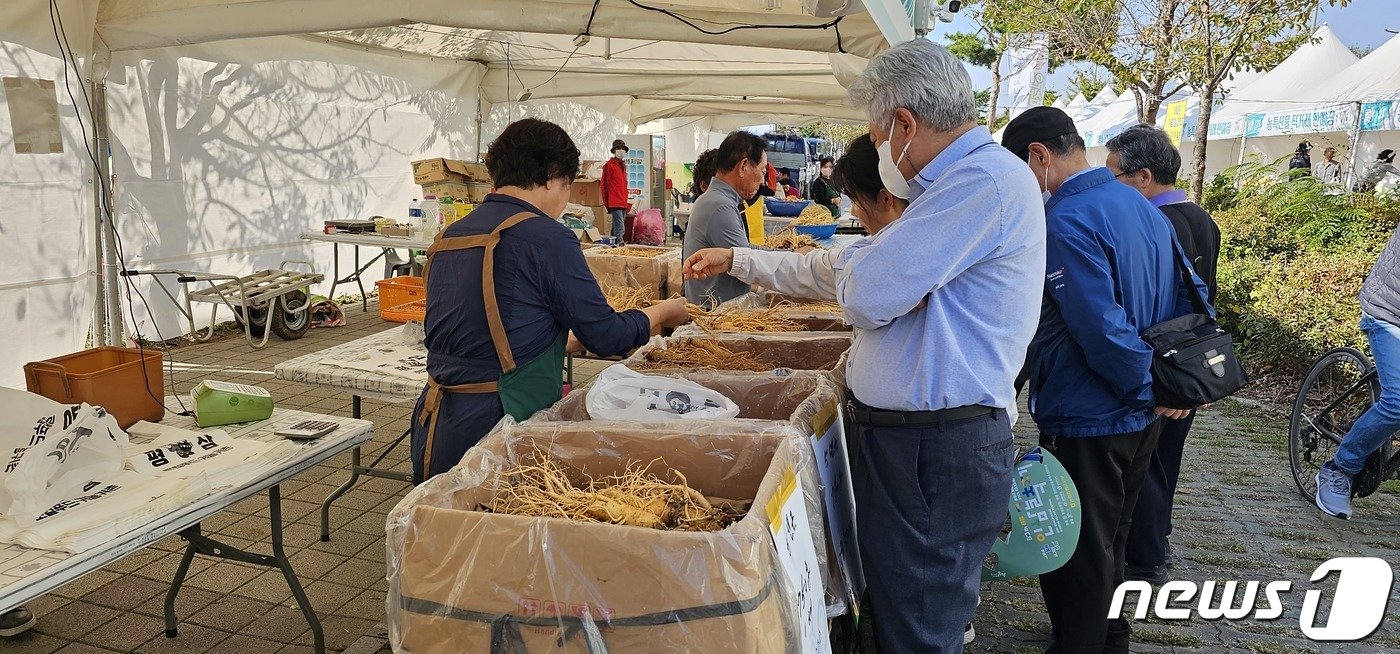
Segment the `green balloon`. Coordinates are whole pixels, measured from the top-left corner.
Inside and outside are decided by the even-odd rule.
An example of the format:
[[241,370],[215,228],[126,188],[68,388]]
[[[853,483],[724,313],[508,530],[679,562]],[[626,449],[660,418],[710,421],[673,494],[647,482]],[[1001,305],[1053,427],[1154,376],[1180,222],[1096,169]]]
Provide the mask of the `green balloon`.
[[1079,538],[1081,522],[1080,498],[1069,474],[1053,455],[1038,446],[1023,455],[1016,465],[1009,501],[1010,533],[994,542],[991,553],[983,563],[982,581],[1035,576],[1055,570],[1067,562],[1074,552]]

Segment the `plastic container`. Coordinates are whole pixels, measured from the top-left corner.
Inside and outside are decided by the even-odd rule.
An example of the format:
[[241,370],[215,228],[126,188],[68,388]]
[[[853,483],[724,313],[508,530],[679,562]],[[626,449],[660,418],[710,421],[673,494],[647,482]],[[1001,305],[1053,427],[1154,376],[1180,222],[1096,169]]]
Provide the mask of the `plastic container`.
[[431,234],[436,232],[441,227],[440,206],[436,195],[426,195],[421,205],[422,221],[421,232]]
[[416,225],[420,223],[423,215],[423,211],[418,199],[414,198],[410,203],[408,210],[408,220],[409,224]]
[[28,363],[24,366],[27,390],[59,402],[71,404],[83,403],[104,408],[124,430],[142,419],[153,422],[162,420],[166,412],[162,401],[164,384],[161,352],[148,349],[143,352],[135,348],[99,347],[46,360]]
[[798,234],[804,234],[809,235],[818,240],[823,240],[831,238],[836,232],[837,226],[834,222],[826,225],[794,225],[793,228]]
[[[401,276],[377,281],[376,285],[379,293],[379,312],[382,319],[393,322],[404,322],[415,318],[409,317],[402,317],[402,312],[396,311],[400,307],[421,300],[426,300],[426,291],[423,278],[411,276]],[[415,319],[421,320],[421,316]]]
[[381,306],[380,314],[382,319],[387,321],[403,323],[416,321],[421,322],[425,320],[426,310],[426,299],[422,299],[385,309]]
[[778,216],[797,216],[808,206],[813,203],[807,200],[793,201],[782,200],[774,197],[766,197],[764,200],[765,209],[769,215]]

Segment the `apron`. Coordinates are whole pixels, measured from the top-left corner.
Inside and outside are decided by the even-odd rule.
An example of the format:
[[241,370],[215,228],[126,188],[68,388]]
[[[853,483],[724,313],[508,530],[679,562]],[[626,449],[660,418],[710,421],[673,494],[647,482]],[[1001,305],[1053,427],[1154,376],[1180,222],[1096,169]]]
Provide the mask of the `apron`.
[[564,365],[567,332],[560,332],[550,347],[534,359],[520,366],[516,365],[500,314],[494,283],[494,252],[502,232],[537,215],[531,212],[522,212],[509,217],[489,234],[457,237],[438,237],[429,249],[423,271],[425,289],[434,255],[442,252],[484,248],[482,284],[486,318],[502,372],[497,381],[443,386],[430,376],[419,421],[427,427],[421,474],[425,480],[430,476],[431,462],[439,409],[445,394],[477,394],[498,393],[505,413],[517,420],[523,420],[558,401],[562,396],[561,371]]
[[752,204],[747,205],[743,212],[748,239],[751,244],[761,246],[766,242],[764,218],[764,199],[760,197]]

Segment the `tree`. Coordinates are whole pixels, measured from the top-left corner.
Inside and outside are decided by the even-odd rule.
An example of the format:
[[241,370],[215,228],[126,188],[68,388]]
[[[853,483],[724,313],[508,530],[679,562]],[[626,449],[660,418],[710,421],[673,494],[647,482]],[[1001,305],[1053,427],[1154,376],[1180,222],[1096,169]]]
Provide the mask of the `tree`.
[[1377,48],[1373,46],[1364,46],[1352,45],[1348,48],[1353,54],[1359,58],[1364,58]]
[[1066,95],[1072,98],[1076,95],[1082,95],[1087,100],[1092,100],[1110,82],[1093,70],[1077,69],[1071,75],[1069,81],[1069,88],[1065,91]]
[[962,60],[973,65],[990,69],[992,76],[991,86],[987,90],[988,98],[984,101],[987,108],[985,123],[990,124],[993,116],[998,114],[997,106],[1002,78],[1000,62],[1002,56],[1009,44],[1009,35],[999,32],[983,23],[976,32],[957,32],[949,34],[947,47],[950,53]]
[[1048,106],[1052,105],[1060,98],[1060,93],[1052,90],[1047,90],[1044,92],[1043,105]]
[[1188,5],[1197,0],[1022,0],[1021,11],[1036,18],[1031,24],[1052,35],[1051,46],[1052,53],[1067,60],[1083,61],[1099,65],[1136,96],[1139,121],[1153,125],[1162,102],[1186,87],[1180,75],[1184,64],[1177,43]]
[[1188,6],[1180,49],[1185,60],[1186,79],[1199,94],[1196,138],[1193,147],[1190,196],[1199,202],[1203,190],[1209,127],[1214,98],[1221,84],[1234,72],[1241,69],[1267,69],[1279,63],[1309,38],[1310,20],[1316,10],[1324,3],[1334,6],[1345,6],[1350,0],[1191,0]]

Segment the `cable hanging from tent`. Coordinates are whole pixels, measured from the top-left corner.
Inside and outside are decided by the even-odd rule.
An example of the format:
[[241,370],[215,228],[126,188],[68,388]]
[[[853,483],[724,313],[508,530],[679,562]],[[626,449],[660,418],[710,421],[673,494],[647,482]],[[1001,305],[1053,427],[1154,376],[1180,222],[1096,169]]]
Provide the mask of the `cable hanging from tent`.
[[[78,60],[67,38],[60,11],[55,0],[49,0],[49,13],[56,44],[62,56],[65,89],[73,105],[82,136],[83,148],[94,167],[94,183],[98,185],[99,210],[105,222],[110,225],[120,269],[127,270],[123,244],[114,221],[114,213],[106,181],[99,178],[102,170],[98,157],[89,143],[85,123],[69,79],[70,59],[73,70],[78,70]],[[131,299],[131,292],[135,292],[145,308],[148,316],[152,315],[149,302],[128,276],[126,281],[128,310],[136,336],[135,341],[139,355],[144,362],[145,355],[144,339],[134,312],[134,303]],[[172,394],[181,408],[177,415],[192,415],[179,395],[174,392],[174,375],[173,360],[167,360],[167,380]],[[144,385],[148,395],[162,406],[166,406],[163,398],[158,397],[150,389],[150,381],[146,367],[141,365]],[[79,87],[89,112],[93,111],[93,105],[85,85]],[[152,325],[160,342],[166,341],[152,318]],[[94,137],[98,136],[96,120],[94,116]]]
[[[806,24],[770,25],[719,23],[702,19],[688,17],[664,8],[646,5],[636,0],[627,0],[631,5],[644,10],[660,13],[676,20],[701,33],[713,36],[718,36],[741,30],[752,29],[779,29],[824,30],[831,27],[835,30],[838,52],[846,52],[842,44],[839,29],[839,24],[845,17],[837,17],[828,22],[820,24]],[[711,30],[700,26],[691,21],[705,22],[714,25],[731,25],[723,30]]]

